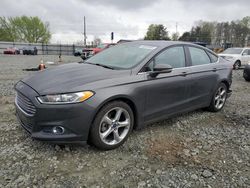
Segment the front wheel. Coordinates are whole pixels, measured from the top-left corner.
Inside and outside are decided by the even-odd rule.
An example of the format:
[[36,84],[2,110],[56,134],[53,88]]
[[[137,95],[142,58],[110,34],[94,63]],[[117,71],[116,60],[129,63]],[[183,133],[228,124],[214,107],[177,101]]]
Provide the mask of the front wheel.
[[93,145],[100,149],[107,150],[114,149],[118,147],[124,143],[128,137],[133,127],[134,123],[134,116],[132,111],[130,107],[125,103],[121,101],[114,101],[104,106],[96,116],[90,132],[90,140]]
[[224,83],[220,83],[215,92],[213,96],[209,107],[208,108],[209,111],[215,112],[219,111],[224,107],[227,97],[227,87]]

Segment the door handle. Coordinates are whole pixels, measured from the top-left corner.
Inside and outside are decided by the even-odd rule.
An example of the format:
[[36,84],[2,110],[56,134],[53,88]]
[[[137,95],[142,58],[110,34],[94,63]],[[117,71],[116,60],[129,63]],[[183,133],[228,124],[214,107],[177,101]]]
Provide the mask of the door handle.
[[217,68],[213,68],[213,72],[216,72],[217,70]]
[[182,72],[182,74],[181,75],[185,77],[186,75],[187,77],[187,72]]

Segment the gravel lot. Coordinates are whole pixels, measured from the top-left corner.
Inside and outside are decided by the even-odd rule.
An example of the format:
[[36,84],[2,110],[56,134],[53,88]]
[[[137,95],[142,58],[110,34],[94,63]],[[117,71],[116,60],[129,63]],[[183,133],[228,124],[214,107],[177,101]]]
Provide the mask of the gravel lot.
[[[46,61],[58,61],[58,56],[14,56],[0,55],[0,163],[0,187],[250,187],[250,83],[245,82],[242,76],[242,70],[235,71],[232,86],[233,94],[222,111],[218,113],[212,113],[200,110],[153,124],[142,130],[134,131],[126,143],[121,147],[115,150],[105,152],[97,150],[90,146],[75,146],[70,145],[64,146],[53,145],[32,140],[19,125],[14,115],[15,111],[13,103],[14,99],[14,93],[13,86],[18,80],[31,73],[21,70],[27,68],[37,67],[42,57]],[[63,62],[80,61],[79,57],[63,56]]]

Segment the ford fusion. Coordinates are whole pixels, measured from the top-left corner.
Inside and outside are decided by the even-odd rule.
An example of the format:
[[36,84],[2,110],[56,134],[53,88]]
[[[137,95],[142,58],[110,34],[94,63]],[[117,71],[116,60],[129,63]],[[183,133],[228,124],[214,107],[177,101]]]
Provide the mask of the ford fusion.
[[108,49],[90,58],[84,62],[66,64],[42,71],[20,81],[15,85],[16,93],[15,101],[17,118],[24,129],[35,139],[57,143],[90,143],[100,149],[108,150],[116,148],[124,143],[133,129],[139,129],[147,124],[165,119],[171,116],[201,108],[206,108],[211,111],[216,112],[221,110],[231,93],[230,87],[232,80],[232,65],[206,48],[191,43],[163,41],[135,41],[121,44]]

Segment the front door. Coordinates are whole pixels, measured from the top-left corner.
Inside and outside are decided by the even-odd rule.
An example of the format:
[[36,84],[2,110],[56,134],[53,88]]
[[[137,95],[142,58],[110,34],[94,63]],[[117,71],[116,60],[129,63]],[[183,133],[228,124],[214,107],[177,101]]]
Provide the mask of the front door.
[[152,69],[157,64],[167,64],[172,66],[172,72],[168,73],[162,73],[155,77],[151,77],[148,73],[147,77],[146,92],[147,92],[146,97],[145,111],[144,116],[145,122],[153,121],[159,119],[161,119],[170,115],[180,112],[184,110],[188,107],[188,100],[190,80],[190,74],[189,76],[190,68],[186,66],[186,60],[183,46],[174,46],[176,47],[171,47],[165,50],[155,57],[149,65]]

